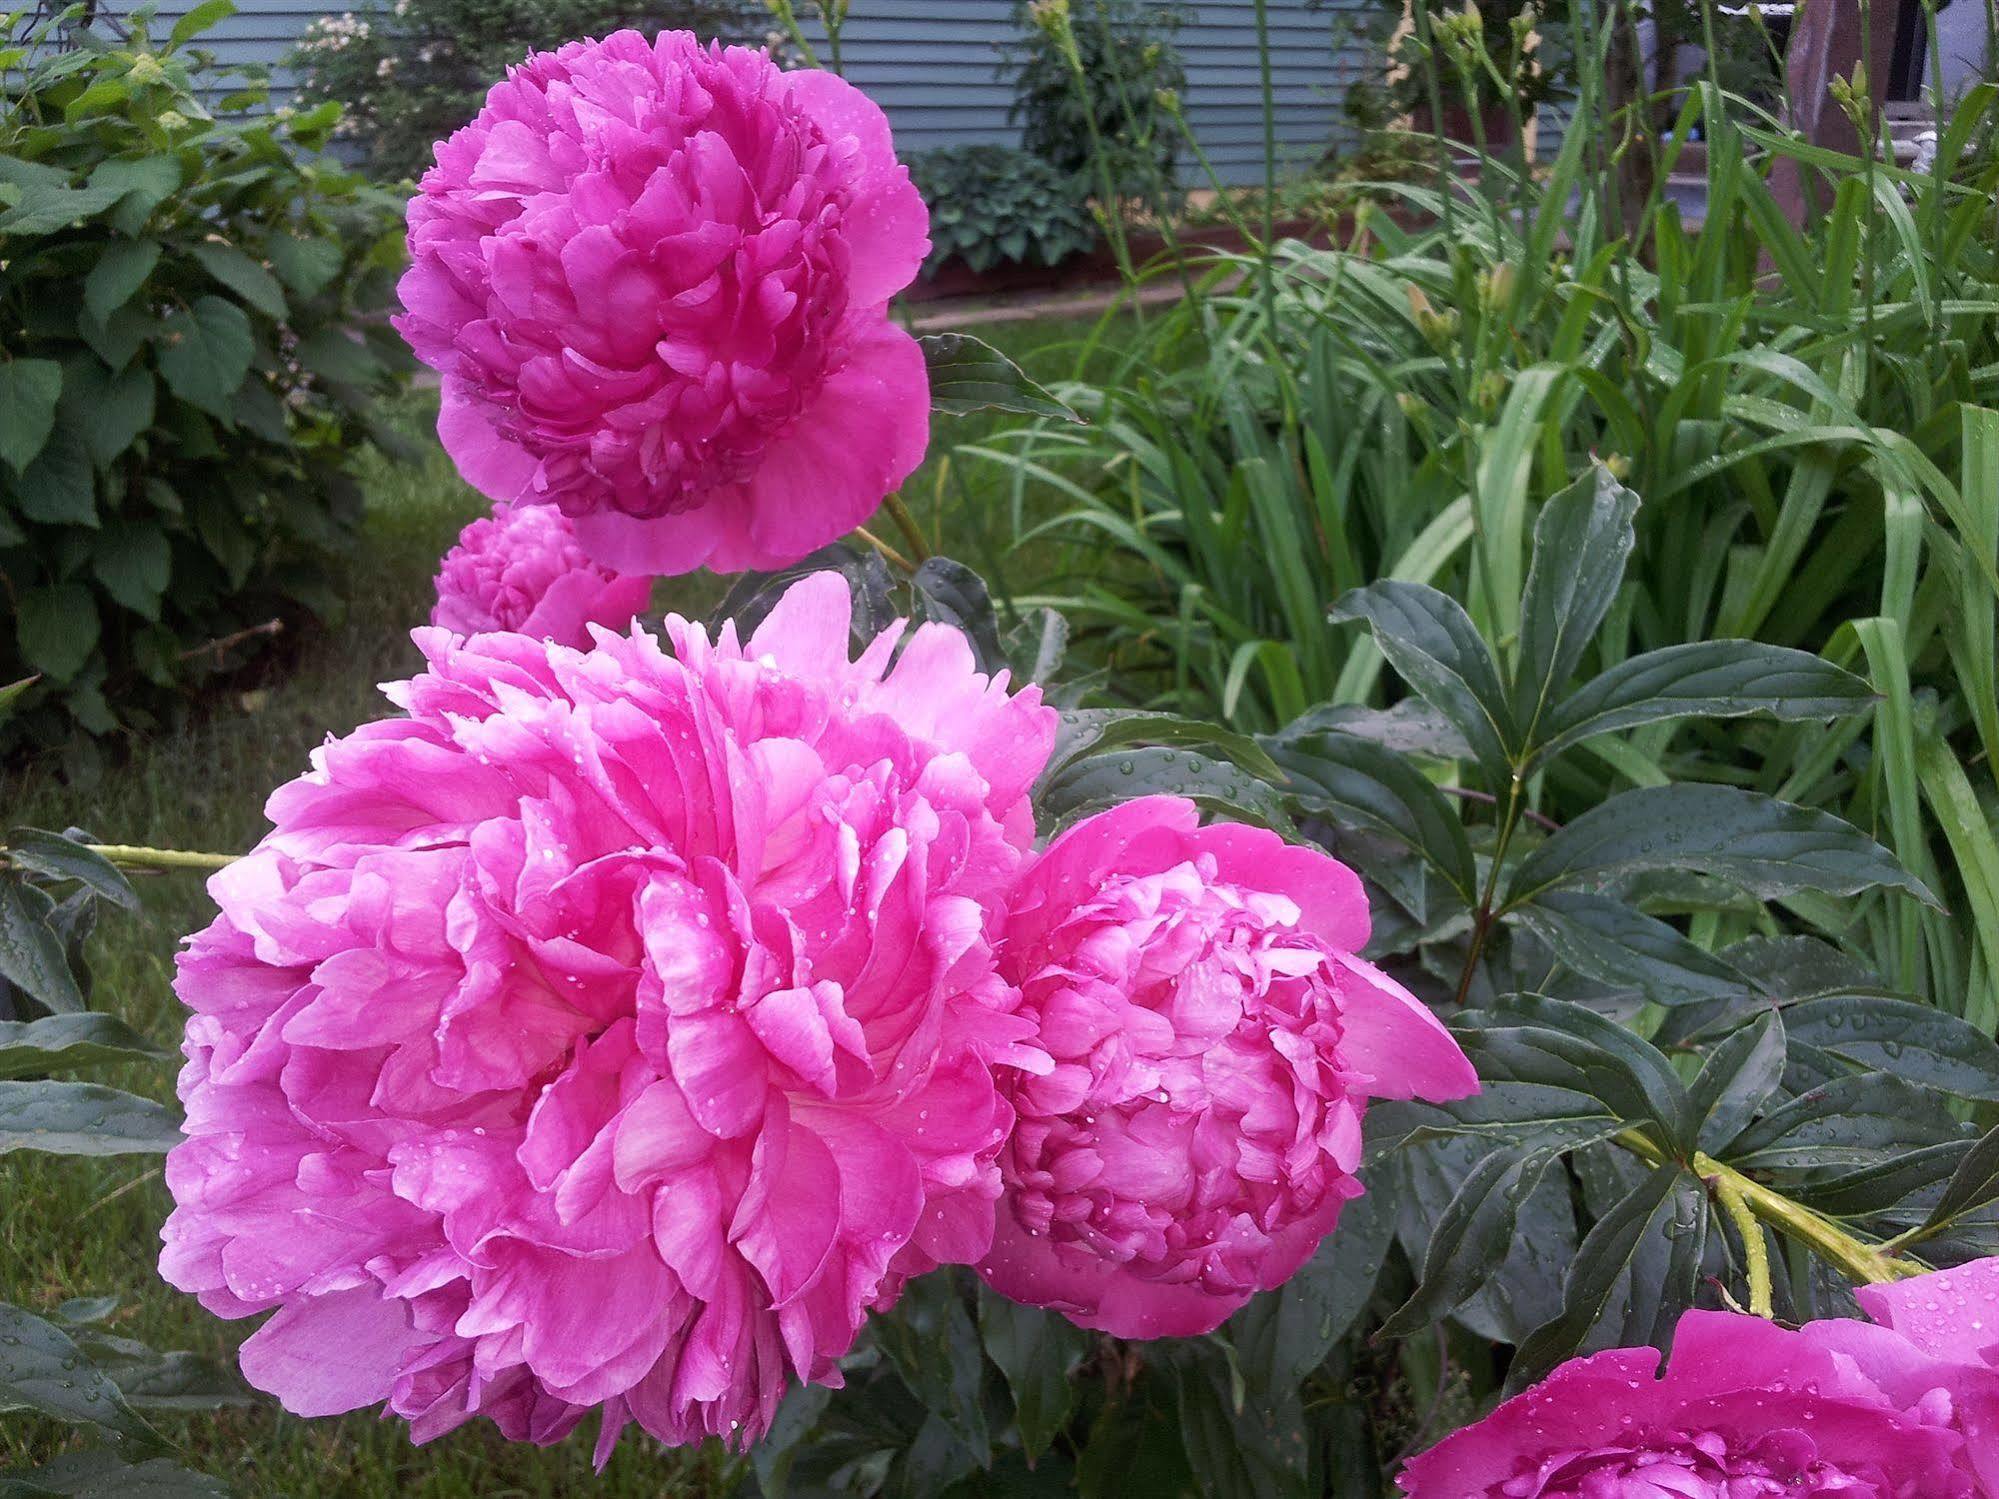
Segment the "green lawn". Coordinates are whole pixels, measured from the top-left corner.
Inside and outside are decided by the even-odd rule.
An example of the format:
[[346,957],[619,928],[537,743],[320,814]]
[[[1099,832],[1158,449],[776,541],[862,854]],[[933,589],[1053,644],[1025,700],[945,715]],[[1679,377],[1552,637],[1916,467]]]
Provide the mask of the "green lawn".
[[[435,561],[481,504],[433,446],[420,465],[374,462],[366,476],[370,502],[363,552],[352,570],[346,621],[296,646],[296,662],[282,680],[256,690],[217,695],[179,732],[129,746],[86,786],[69,783],[59,754],[0,778],[7,825],[83,826],[107,841],[226,851],[248,848],[263,832],[262,804],[269,790],[303,770],[311,747],[385,711],[375,684],[407,674],[417,659],[406,635],[428,612]],[[192,1463],[224,1478],[242,1495],[475,1496],[700,1494],[714,1490],[719,1461],[664,1453],[629,1433],[601,1480],[589,1470],[591,1427],[549,1452],[508,1445],[481,1422],[421,1450],[410,1445],[401,1426],[364,1414],[313,1423],[291,1418],[267,1402],[222,1413],[161,1421]],[[41,1309],[73,1296],[116,1294],[125,1300],[114,1328],[162,1347],[227,1352],[254,1324],[223,1324],[156,1279],[157,1230],[170,1206],[156,1163],[139,1157],[93,1162],[17,1154],[0,1161],[0,1297]],[[180,1021],[169,985],[177,939],[209,921],[213,911],[197,879],[170,875],[147,882],[142,916],[112,913],[93,945],[99,1004],[171,1048]],[[933,458],[905,489],[919,518],[939,530],[945,551],[989,567],[1012,534],[1006,503],[989,478]],[[1065,374],[1090,323],[1051,321],[977,329],[1046,379]],[[50,1457],[58,1432],[13,1418],[0,1418],[0,1468]],[[661,587],[660,607],[702,610],[719,594],[714,579],[697,577]],[[163,1098],[171,1094],[172,1068],[164,1065],[103,1079]],[[971,417],[940,433],[941,442],[977,436],[993,424]],[[412,397],[407,421],[424,428],[424,401]]]

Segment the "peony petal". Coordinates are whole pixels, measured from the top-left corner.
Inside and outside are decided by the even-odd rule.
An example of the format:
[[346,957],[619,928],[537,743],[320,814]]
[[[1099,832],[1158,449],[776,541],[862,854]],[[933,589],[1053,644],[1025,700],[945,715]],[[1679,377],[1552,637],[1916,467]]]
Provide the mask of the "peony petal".
[[276,1396],[288,1411],[303,1417],[335,1415],[385,1401],[405,1359],[432,1339],[412,1326],[407,1306],[373,1288],[359,1288],[324,1296],[304,1298],[285,1305],[241,1346],[240,1361],[245,1378],[254,1386]]

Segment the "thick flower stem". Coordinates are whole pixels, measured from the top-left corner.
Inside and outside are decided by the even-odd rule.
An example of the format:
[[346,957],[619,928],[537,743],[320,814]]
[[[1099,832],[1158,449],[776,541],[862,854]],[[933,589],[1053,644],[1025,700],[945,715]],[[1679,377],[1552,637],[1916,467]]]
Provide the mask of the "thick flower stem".
[[88,845],[89,851],[97,854],[122,868],[140,870],[180,871],[185,870],[208,871],[220,870],[235,862],[238,855],[123,845]]
[[1731,1218],[1744,1245],[1750,1294],[1750,1310],[1754,1315],[1768,1319],[1773,1316],[1773,1292],[1768,1247],[1762,1223],[1755,1217],[1737,1183],[1730,1179],[1717,1178],[1710,1184],[1716,1199]]
[[892,492],[883,499],[883,508],[896,523],[918,564],[929,560],[933,554],[921,529],[898,493]]
[[[1764,1222],[1802,1243],[1857,1284],[1885,1283],[1926,1273],[1926,1267],[1912,1261],[1891,1257],[1878,1247],[1859,1240],[1835,1222],[1705,1154],[1696,1151],[1689,1165],[1741,1227],[1744,1213],[1752,1221]],[[1654,1164],[1662,1164],[1669,1158],[1649,1137],[1633,1129],[1614,1136],[1615,1142]],[[1754,1261],[1763,1251],[1759,1234],[1744,1233],[1751,1257],[1752,1298],[1757,1292]],[[1768,1296],[1769,1268],[1764,1255],[1763,1296]]]

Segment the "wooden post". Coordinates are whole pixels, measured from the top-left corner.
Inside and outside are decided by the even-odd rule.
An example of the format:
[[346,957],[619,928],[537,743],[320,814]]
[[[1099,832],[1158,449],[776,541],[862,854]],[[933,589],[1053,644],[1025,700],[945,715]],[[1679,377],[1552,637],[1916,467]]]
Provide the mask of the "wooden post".
[[[1875,140],[1879,139],[1882,102],[1887,88],[1901,8],[1921,0],[1874,0],[1865,8],[1872,48],[1864,44],[1862,0],[1805,0],[1794,17],[1786,54],[1786,96],[1789,122],[1810,142],[1853,156],[1878,146],[1864,142],[1828,88],[1834,77],[1851,78],[1858,63],[1871,52],[1868,80]],[[1806,186],[1811,183],[1814,209],[1823,209],[1827,200],[1814,175],[1786,157],[1774,165],[1771,180],[1773,191],[1792,222],[1801,225],[1807,217]]]

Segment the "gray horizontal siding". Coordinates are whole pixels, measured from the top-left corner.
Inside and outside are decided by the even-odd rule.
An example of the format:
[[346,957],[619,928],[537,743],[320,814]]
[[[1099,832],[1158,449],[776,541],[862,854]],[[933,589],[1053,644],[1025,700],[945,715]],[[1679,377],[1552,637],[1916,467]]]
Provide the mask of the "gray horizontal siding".
[[[1006,120],[1012,89],[998,76],[999,46],[1015,36],[1012,0],[854,0],[843,46],[846,75],[885,107],[903,152],[968,142],[1015,143],[1019,128]],[[1177,37],[1189,77],[1182,103],[1191,126],[1218,173],[1231,183],[1259,180],[1263,169],[1263,123],[1260,61],[1255,28],[1255,0],[1194,0],[1193,18]],[[1280,159],[1289,168],[1317,159],[1340,128],[1343,89],[1370,64],[1350,38],[1351,18],[1367,1],[1268,0]],[[274,98],[282,103],[291,88],[280,61],[314,17],[345,8],[319,0],[238,0],[239,11],[207,33],[202,43],[223,62],[271,67]],[[197,0],[163,0],[158,9],[160,32]],[[1087,0],[1076,0],[1080,20],[1087,20]]]

